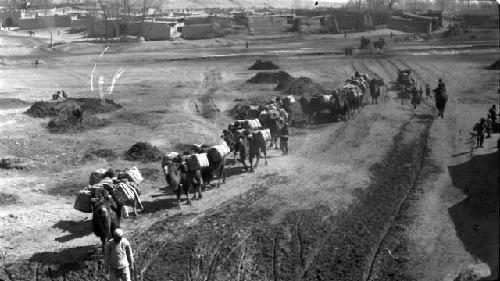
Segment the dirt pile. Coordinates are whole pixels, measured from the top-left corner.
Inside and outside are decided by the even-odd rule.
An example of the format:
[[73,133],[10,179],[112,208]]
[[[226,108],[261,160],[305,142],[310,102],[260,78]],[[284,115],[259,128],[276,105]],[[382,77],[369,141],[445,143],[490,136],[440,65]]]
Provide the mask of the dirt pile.
[[127,160],[131,161],[154,162],[158,161],[162,159],[163,154],[157,147],[150,144],[146,142],[138,142],[131,147],[125,154]]
[[68,100],[62,101],[46,101],[36,102],[27,110],[27,114],[33,117],[37,117],[41,118],[48,117],[54,117],[59,115],[60,113],[79,108],[84,111],[88,114],[94,114],[111,112],[120,108],[121,108],[121,105],[115,103],[111,100],[105,100],[105,103],[102,103],[100,99],[96,98],[69,98]]
[[74,133],[103,127],[107,125],[108,121],[98,117],[94,116],[85,116],[80,120],[76,118],[70,114],[65,114],[63,113],[50,120],[47,126],[49,132],[54,133]]
[[285,94],[298,96],[303,95],[306,97],[309,97],[313,95],[323,95],[327,93],[320,84],[314,82],[311,78],[305,77],[300,77],[300,78],[278,84],[276,89],[284,92]]
[[277,72],[260,72],[258,73],[253,77],[247,81],[248,83],[261,84],[267,84],[284,83],[284,82],[293,80],[292,76],[291,75],[284,71],[281,71]]
[[48,102],[44,101],[35,103],[27,110],[27,114],[33,117],[37,117],[41,118],[46,117],[54,117],[49,122],[47,126],[50,133],[67,133],[78,132],[103,127],[107,125],[107,121],[94,115],[97,114],[111,112],[121,108],[121,105],[115,103],[111,100],[107,100],[103,103],[100,99],[94,98],[81,98],[73,99],[71,98],[64,101],[52,101]]
[[500,59],[498,60],[490,66],[485,69],[489,70],[500,70]]
[[280,67],[276,65],[271,61],[264,61],[258,60],[249,68],[247,69],[252,70],[270,70],[279,69]]
[[70,110],[81,109],[81,104],[71,99],[70,100],[58,102],[45,102],[47,101],[36,102],[27,110],[27,114],[33,117],[43,118],[46,117],[53,117],[57,116],[61,113]]

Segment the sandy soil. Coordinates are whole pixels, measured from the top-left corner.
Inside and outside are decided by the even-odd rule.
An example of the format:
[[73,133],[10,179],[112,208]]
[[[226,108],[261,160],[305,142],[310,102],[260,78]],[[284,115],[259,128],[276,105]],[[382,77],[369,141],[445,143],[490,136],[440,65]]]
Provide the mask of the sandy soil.
[[[498,277],[497,232],[498,202],[486,200],[494,197],[495,178],[487,175],[498,174],[498,164],[494,162],[497,134],[479,151],[471,149],[470,133],[473,122],[484,114],[488,105],[497,102],[498,72],[482,70],[496,60],[489,51],[464,54],[411,55],[403,50],[424,45],[420,43],[394,45],[384,54],[348,58],[333,54],[352,41],[318,36],[314,38],[265,38],[249,53],[230,46],[215,48],[208,41],[163,52],[167,47],[156,42],[147,42],[140,45],[113,45],[105,55],[97,59],[103,46],[87,43],[70,43],[46,50],[14,52],[1,56],[6,65],[1,66],[1,98],[10,98],[8,107],[0,107],[1,154],[30,159],[35,166],[28,170],[1,171],[1,193],[17,195],[18,201],[0,207],[1,232],[0,248],[5,266],[0,272],[0,280],[54,280],[64,276],[65,280],[104,280],[97,245],[100,241],[91,233],[90,216],[72,209],[75,192],[87,184],[90,171],[99,167],[139,166],[146,179],[142,185],[145,214],[124,221],[124,227],[136,250],[138,274],[148,280],[231,280],[426,280],[452,280],[473,264],[493,279]],[[387,84],[381,104],[367,106],[350,121],[292,129],[291,154],[286,156],[270,150],[269,166],[259,165],[255,173],[243,173],[240,166],[230,167],[228,181],[221,188],[206,191],[202,200],[178,210],[174,207],[174,197],[167,189],[158,163],[144,164],[123,160],[85,159],[83,155],[92,150],[106,147],[121,156],[134,142],[147,141],[167,152],[182,144],[219,142],[219,131],[230,121],[224,112],[232,106],[234,98],[275,95],[274,85],[250,85],[244,82],[256,73],[246,69],[259,57],[269,58],[294,77],[308,76],[331,91],[357,70],[383,78]],[[111,122],[104,128],[68,135],[53,135],[46,130],[47,119],[34,119],[22,113],[29,105],[11,99],[30,102],[49,98],[54,91],[63,89],[73,97],[98,97],[90,89],[90,74],[96,61],[96,77],[104,74],[106,85],[120,67],[126,68],[111,97],[124,108],[101,116]],[[435,85],[438,76],[444,78],[451,95],[445,119],[433,120],[434,109],[427,102],[414,111],[391,90],[397,69],[414,68],[418,82]],[[0,37],[2,44],[13,50],[15,45],[42,44],[34,39],[10,35]],[[390,252],[402,247],[404,257],[397,267]],[[40,67],[29,67],[24,63],[42,55],[45,61]],[[298,46],[308,55],[286,53]],[[213,57],[230,52],[237,54],[231,57]],[[440,42],[444,45],[463,44],[459,42]],[[424,147],[430,150],[425,162]],[[199,60],[200,55],[213,58]]]

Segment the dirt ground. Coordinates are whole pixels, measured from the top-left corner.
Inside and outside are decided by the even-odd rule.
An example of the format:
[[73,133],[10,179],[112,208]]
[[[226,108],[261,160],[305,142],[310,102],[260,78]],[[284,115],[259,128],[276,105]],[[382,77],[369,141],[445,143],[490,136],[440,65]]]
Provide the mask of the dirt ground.
[[[253,38],[248,51],[241,48],[238,40],[187,42],[149,42],[126,45],[114,44],[98,59],[105,46],[86,42],[61,44],[51,49],[46,48],[47,37],[31,38],[14,33],[0,34],[0,44],[5,51],[0,68],[0,155],[28,159],[35,164],[28,170],[0,170],[0,222],[1,280],[105,280],[98,240],[92,233],[90,216],[72,209],[76,192],[87,185],[90,173],[97,168],[138,166],[145,178],[141,187],[145,212],[125,220],[123,227],[135,250],[137,276],[145,280],[465,280],[467,274],[477,273],[473,280],[495,280],[498,276],[498,133],[485,141],[485,148],[474,149],[471,134],[472,125],[485,114],[490,104],[498,104],[498,70],[484,70],[498,59],[498,31],[477,31],[476,40],[460,39],[392,44],[383,52],[346,57],[342,55],[343,48],[359,39],[322,36],[270,38]],[[265,97],[278,94],[273,84],[250,84],[245,82],[258,72],[248,69],[257,59],[271,60],[294,77],[309,77],[331,92],[358,70],[382,78],[386,83],[380,103],[366,106],[349,121],[292,128],[289,156],[270,149],[268,167],[261,161],[254,173],[244,173],[241,166],[228,166],[228,181],[219,188],[206,190],[202,200],[177,210],[174,195],[166,188],[160,164],[126,161],[125,152],[136,142],[147,142],[166,152],[193,143],[218,144],[221,130],[231,121],[227,114],[238,98]],[[32,102],[49,99],[56,90],[64,90],[73,98],[99,97],[90,88],[90,78],[96,62],[93,86],[97,87],[97,77],[103,75],[106,89],[121,66],[125,71],[115,86],[114,94],[106,96],[124,107],[114,112],[97,115],[106,121],[105,127],[72,134],[51,134],[46,127],[49,119],[33,118],[24,113]],[[398,69],[413,68],[419,85],[436,86],[438,76],[445,80],[450,97],[444,119],[436,118],[432,100],[426,100],[414,111],[408,101],[399,99],[393,87]],[[42,59],[43,63],[36,67],[27,66],[32,59]],[[114,157],[99,157],[99,149]]]

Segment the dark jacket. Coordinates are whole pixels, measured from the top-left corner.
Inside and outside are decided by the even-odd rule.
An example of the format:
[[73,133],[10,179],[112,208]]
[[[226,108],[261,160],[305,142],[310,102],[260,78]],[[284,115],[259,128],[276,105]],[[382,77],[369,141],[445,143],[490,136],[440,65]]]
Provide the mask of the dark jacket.
[[281,128],[279,132],[280,138],[284,139],[288,139],[289,135],[289,131],[287,127],[282,127],[284,128]]
[[486,126],[485,122],[479,122],[477,123],[476,123],[474,127],[474,131],[476,131],[478,135],[484,134],[485,128],[486,130]]

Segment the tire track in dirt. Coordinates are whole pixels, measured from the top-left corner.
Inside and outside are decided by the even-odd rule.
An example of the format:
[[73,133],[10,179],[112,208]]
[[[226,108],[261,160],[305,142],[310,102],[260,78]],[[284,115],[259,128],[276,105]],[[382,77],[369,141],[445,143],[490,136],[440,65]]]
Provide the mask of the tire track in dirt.
[[[412,175],[405,179],[409,185],[404,188],[398,187],[394,182],[395,189],[384,191],[384,186],[372,190],[373,194],[369,193],[362,200],[365,202],[355,207],[348,217],[331,236],[327,244],[322,250],[322,255],[317,256],[316,265],[309,269],[307,274],[305,280],[366,280],[370,274],[371,267],[379,246],[389,227],[399,210],[402,203],[415,180],[415,171],[409,169],[405,175]],[[417,144],[413,143],[408,146],[398,148],[397,143],[403,139],[404,132],[411,132],[413,126],[421,127],[418,123],[419,119],[409,122],[403,129],[401,136],[395,139],[396,145],[395,150],[389,158],[396,157],[396,159],[388,160],[392,165],[396,162],[411,160],[407,164],[399,164],[393,168],[402,169],[407,169],[417,164],[420,168],[420,161],[415,164],[412,160],[422,160],[422,153],[425,142]],[[366,218],[359,218],[358,216],[364,217],[360,213],[367,213],[365,209],[378,208],[385,208],[382,206],[371,206],[372,204],[383,205],[383,201],[375,200],[379,193],[384,193],[386,192],[394,192],[402,196],[394,196],[392,200],[398,201],[398,204],[385,202],[393,207],[387,220],[382,229],[368,222],[371,220]],[[403,159],[398,156],[398,149],[410,149],[413,151],[408,159]],[[373,234],[355,243],[352,239],[365,231],[361,229],[364,229]],[[322,267],[321,264],[327,264],[331,265],[336,264],[339,268],[335,268],[330,271]],[[360,258],[346,263],[346,256],[355,257],[357,252]],[[423,129],[422,141],[426,139],[426,131],[430,125],[430,121]],[[392,173],[389,167],[387,174],[381,177],[386,177]],[[342,271],[341,268],[349,268],[353,271]],[[367,257],[367,262],[362,262],[362,256]],[[364,243],[364,247],[365,251],[359,249]],[[363,240],[362,245],[354,246]],[[353,254],[344,255],[354,250]],[[379,178],[381,182],[387,179]],[[366,214],[369,218],[374,216]],[[349,234],[354,235],[348,239]],[[394,181],[400,182],[399,178]],[[378,233],[378,235],[373,236],[374,233]],[[362,223],[357,221],[361,219]],[[397,175],[403,175],[403,173]]]
[[201,105],[201,109],[197,102],[193,102],[195,103],[196,111],[203,117],[207,119],[215,118],[215,115],[221,110],[217,106],[213,100],[215,93],[222,87],[221,82],[222,81],[220,72],[213,70],[205,73],[205,78],[202,92],[201,97],[197,98],[197,100]]

